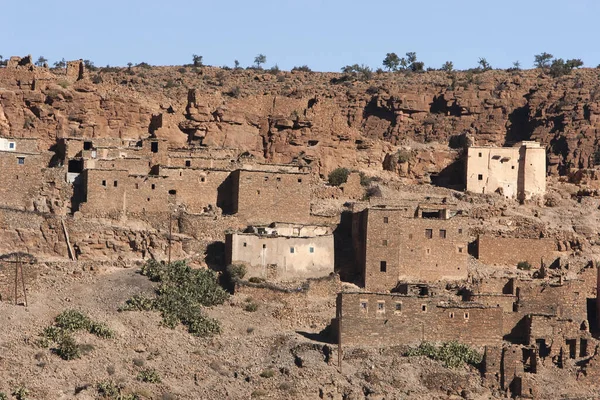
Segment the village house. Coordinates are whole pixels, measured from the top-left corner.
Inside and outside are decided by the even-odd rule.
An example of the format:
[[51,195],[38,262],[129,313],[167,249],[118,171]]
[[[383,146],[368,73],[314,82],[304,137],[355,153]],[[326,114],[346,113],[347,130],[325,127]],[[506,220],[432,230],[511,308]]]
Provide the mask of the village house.
[[353,226],[353,239],[356,257],[362,272],[365,289],[371,291],[389,291],[395,288],[399,281],[430,282],[441,280],[459,280],[467,278],[468,242],[468,234],[464,217],[449,205],[439,204],[422,204],[418,206],[372,206],[354,215]]
[[466,190],[475,193],[489,193],[498,192],[509,198],[516,198],[520,200],[530,199],[534,196],[541,196],[545,194],[546,188],[546,150],[539,143],[531,141],[524,141],[516,144],[512,147],[488,147],[472,146],[468,148],[467,155],[466,178]]
[[227,264],[244,264],[247,269],[247,277],[258,277],[273,281],[313,278],[326,276],[334,272],[334,241],[332,231],[329,227],[282,223],[274,223],[268,226],[252,226],[240,233],[230,233],[226,235],[226,254]]

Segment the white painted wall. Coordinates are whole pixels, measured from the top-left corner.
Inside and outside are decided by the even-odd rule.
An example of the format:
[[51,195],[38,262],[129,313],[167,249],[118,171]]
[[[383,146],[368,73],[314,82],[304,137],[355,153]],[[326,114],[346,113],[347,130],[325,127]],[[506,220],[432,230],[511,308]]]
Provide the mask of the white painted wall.
[[16,142],[13,140],[2,138],[0,138],[0,151],[16,151],[16,146],[17,148]]

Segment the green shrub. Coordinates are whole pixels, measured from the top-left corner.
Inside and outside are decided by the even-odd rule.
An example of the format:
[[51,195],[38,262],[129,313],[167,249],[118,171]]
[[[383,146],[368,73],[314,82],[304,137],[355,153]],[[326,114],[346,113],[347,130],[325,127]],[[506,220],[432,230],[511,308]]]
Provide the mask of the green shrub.
[[141,68],[146,69],[151,69],[152,67],[151,65],[145,62],[142,62],[138,64],[135,66]]
[[245,305],[244,310],[248,312],[256,312],[258,309],[258,304],[254,302],[250,302]]
[[405,356],[425,356],[432,359],[443,362],[446,367],[451,368],[456,368],[466,363],[475,366],[481,363],[482,359],[482,355],[467,345],[453,341],[444,343],[439,347],[427,342],[422,342],[418,347],[408,350],[405,354]]
[[239,86],[234,86],[227,92],[225,92],[225,95],[235,98],[239,98],[241,95],[241,90]]
[[412,157],[411,151],[403,149],[397,152],[397,157],[398,163],[406,163],[410,161]]
[[148,311],[154,309],[154,300],[141,295],[134,295],[133,297],[127,300],[123,306],[119,307],[118,311]]
[[517,268],[520,270],[524,270],[528,271],[531,270],[532,267],[530,263],[526,261],[522,261],[517,264]]
[[153,369],[147,369],[140,372],[137,377],[137,380],[148,383],[160,383],[161,379],[158,373]]
[[264,283],[265,281],[265,279],[258,277],[250,277],[248,281],[248,282],[257,284]]
[[118,385],[111,381],[104,381],[98,383],[96,387],[98,394],[104,398],[111,399],[116,399],[120,395],[121,389]]
[[71,360],[79,358],[81,357],[80,349],[75,340],[70,334],[64,333],[57,343],[58,345],[54,352],[64,360]]
[[108,338],[112,338],[114,335],[114,333],[106,324],[102,323],[92,322],[89,328],[89,332],[94,335],[98,337],[106,339]]
[[299,66],[293,67],[291,71],[294,72],[298,71],[303,72],[312,72],[311,68],[310,68],[306,65],[301,65],[303,66]]
[[343,168],[339,167],[341,168],[337,168],[329,173],[328,177],[328,181],[330,185],[335,186],[339,186],[347,181],[350,172],[347,168]]
[[374,180],[374,178],[368,176],[362,172],[359,173],[360,177],[360,184],[365,187],[370,185]]
[[13,391],[12,395],[14,396],[16,400],[27,400],[29,393],[28,389],[24,388],[26,387],[21,386]]
[[266,378],[271,378],[275,375],[275,371],[269,368],[270,369],[263,370],[260,374],[261,377]]
[[88,330],[91,325],[91,320],[87,316],[80,312],[76,310],[65,310],[55,318],[55,326],[64,330],[69,331]]
[[267,391],[266,391],[262,389],[256,389],[258,390],[254,390],[251,394],[251,398],[257,398],[264,397],[268,395]]
[[6,394],[7,393],[1,392],[0,393],[0,400],[8,400],[8,398]]
[[69,86],[69,82],[67,81],[59,81],[58,84],[60,86],[64,89],[65,89]]
[[179,86],[171,79],[169,79],[164,86],[165,89],[173,88]]
[[247,272],[246,267],[242,264],[232,264],[227,266],[226,270],[229,277],[232,281],[235,281],[243,279]]
[[[220,325],[218,321],[203,315],[203,307],[207,307],[221,304],[228,298],[228,294],[218,283],[216,274],[210,270],[198,270],[190,268],[183,260],[169,264],[161,263],[151,260],[142,267],[142,274],[154,281],[161,282],[156,292],[157,296],[151,303],[151,308],[161,312],[163,319],[163,325],[173,328],[179,323],[185,324],[191,334],[202,337],[220,333]],[[150,302],[130,299],[122,309],[132,309],[137,304],[141,304],[145,307],[150,306]]]

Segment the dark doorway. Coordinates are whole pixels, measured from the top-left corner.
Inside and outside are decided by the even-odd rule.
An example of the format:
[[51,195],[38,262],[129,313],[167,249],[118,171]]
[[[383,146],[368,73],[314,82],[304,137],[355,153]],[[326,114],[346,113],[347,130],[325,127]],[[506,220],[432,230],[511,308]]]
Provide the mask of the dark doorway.
[[154,153],[158,153],[158,147],[159,143],[157,142],[151,142],[151,152]]
[[589,325],[589,329],[593,336],[598,336],[598,317],[597,298],[587,298],[587,318]]
[[536,344],[538,348],[540,358],[547,358],[550,353],[550,349],[551,348],[547,347],[545,339],[536,339]]
[[567,339],[566,342],[566,344],[569,350],[569,358],[574,359],[576,358],[577,354],[576,350],[577,344],[577,340],[575,339]]
[[83,170],[83,163],[84,165],[83,159],[73,159],[68,161],[68,172],[71,173],[81,173]]

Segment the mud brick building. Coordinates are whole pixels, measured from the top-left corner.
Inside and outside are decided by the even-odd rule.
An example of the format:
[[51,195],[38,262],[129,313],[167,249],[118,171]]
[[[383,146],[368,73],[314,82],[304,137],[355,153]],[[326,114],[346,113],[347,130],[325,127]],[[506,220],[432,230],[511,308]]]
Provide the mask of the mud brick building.
[[547,265],[551,265],[560,255],[556,241],[549,238],[534,239],[493,237],[486,235],[477,237],[476,248],[477,257],[482,263],[490,265],[503,265],[516,267],[519,262],[525,261],[535,268],[539,268],[542,262]]
[[367,346],[414,345],[423,341],[442,342],[454,340],[477,346],[502,344],[502,321],[503,313],[500,308],[484,306],[480,304],[453,302],[443,297],[417,296],[394,294],[358,293],[340,293],[337,298],[336,318],[333,325],[338,327],[338,339],[344,345],[362,345]]
[[310,217],[310,203],[311,199],[310,176],[307,172],[292,172],[284,171],[280,172],[261,169],[259,170],[237,170],[232,173],[231,178],[233,207],[232,212],[251,223],[269,223],[273,221],[280,221],[306,223]]
[[396,207],[380,206],[367,208],[354,216],[353,229],[353,238],[356,256],[363,275],[365,289],[371,291],[388,291],[393,289],[399,281],[430,282],[441,280],[459,280],[467,278],[468,240],[465,218],[459,215],[448,207],[427,205],[415,207]]
[[247,277],[260,277],[272,281],[324,277],[334,272],[334,240],[331,230],[325,227],[311,226],[304,226],[296,224],[283,224],[275,223],[268,227],[251,227],[243,233],[231,233],[226,235],[226,256],[227,264],[244,264],[247,269]]
[[531,141],[518,142],[514,147],[499,148],[495,147],[481,147],[475,146],[469,147],[467,153],[466,186],[467,191],[478,193],[492,193],[498,191],[508,198],[516,198],[520,200],[530,199],[532,196],[545,194],[546,188],[546,151],[539,143]]

